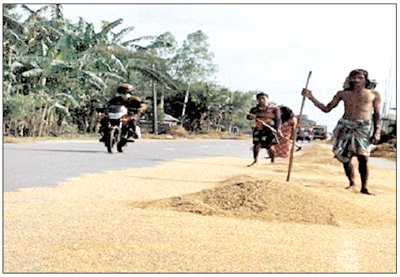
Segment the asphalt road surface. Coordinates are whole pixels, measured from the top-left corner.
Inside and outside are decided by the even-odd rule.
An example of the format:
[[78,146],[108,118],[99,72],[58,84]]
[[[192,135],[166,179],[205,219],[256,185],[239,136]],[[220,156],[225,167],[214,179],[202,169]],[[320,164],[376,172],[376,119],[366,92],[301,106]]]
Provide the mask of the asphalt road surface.
[[[129,143],[122,153],[109,154],[102,143],[95,141],[52,141],[27,144],[17,144],[7,143],[3,144],[3,192],[16,191],[21,188],[44,187],[51,187],[55,186],[71,177],[77,177],[87,173],[102,173],[109,170],[115,170],[138,167],[145,167],[177,159],[196,158],[218,156],[231,156],[248,157],[251,164],[252,159],[252,140],[153,140],[149,141],[139,140],[134,143]],[[372,163],[387,168],[396,168],[396,163],[380,159],[371,159]],[[260,153],[259,158],[267,157],[267,152],[263,148]],[[297,156],[302,152],[296,152]]]
[[[249,164],[252,160],[251,140],[159,140],[143,141],[139,140],[134,143],[129,143],[122,153],[109,154],[102,143],[95,141],[55,141],[26,144],[15,144],[9,143],[3,144],[3,192],[16,191],[21,188],[40,187],[51,187],[55,186],[71,177],[77,177],[86,173],[102,173],[109,170],[115,170],[138,167],[145,167],[176,159],[208,157],[213,156],[241,156],[249,158]],[[267,156],[266,151],[260,153],[260,158]]]

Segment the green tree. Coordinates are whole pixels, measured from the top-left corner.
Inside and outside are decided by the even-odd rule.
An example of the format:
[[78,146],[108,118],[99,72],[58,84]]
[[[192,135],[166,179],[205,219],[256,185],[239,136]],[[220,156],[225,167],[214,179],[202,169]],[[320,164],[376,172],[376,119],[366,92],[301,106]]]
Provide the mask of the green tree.
[[[235,124],[235,94],[206,81],[216,71],[216,67],[212,62],[214,55],[209,51],[208,38],[202,31],[189,34],[182,47],[178,49],[175,37],[169,32],[156,36],[146,36],[127,40],[123,38],[135,28],[129,27],[114,33],[115,28],[123,23],[122,18],[111,22],[104,21],[100,32],[96,33],[94,27],[82,18],[75,25],[63,16],[61,4],[52,4],[34,11],[25,5],[21,6],[29,15],[22,23],[19,15],[13,13],[15,5],[5,5],[3,11],[3,80],[4,122],[15,134],[36,136],[61,133],[65,130],[77,128],[83,132],[94,132],[98,116],[96,108],[111,97],[120,82],[129,82],[135,84],[138,95],[151,100],[149,114],[153,116],[155,125],[157,120],[161,120],[165,111],[177,117],[183,116],[189,130],[201,130],[206,119],[211,127]],[[51,8],[51,17],[47,18],[42,15]]]
[[189,34],[184,42],[182,47],[178,49],[176,55],[170,60],[168,64],[171,76],[179,80],[186,85],[182,111],[181,116],[184,117],[186,111],[186,107],[189,99],[190,88],[193,83],[206,81],[208,77],[212,76],[216,71],[216,65],[213,64],[212,59],[214,58],[214,54],[209,51],[208,36],[200,30],[199,31]]
[[[144,72],[154,79],[165,80],[161,73],[141,66],[138,62],[147,48],[136,44],[143,40],[154,40],[148,49],[156,48],[162,41],[153,37],[143,37],[122,42],[123,37],[134,28],[128,27],[117,33],[113,32],[114,28],[122,24],[122,19],[111,22],[103,21],[102,30],[98,33],[94,32],[94,27],[81,18],[77,24],[71,24],[69,20],[65,19],[61,11],[62,5],[52,5],[52,16],[50,20],[43,17],[43,13],[48,9],[48,5],[33,12],[26,4],[21,6],[28,14],[28,18],[21,24],[17,16],[10,13],[14,6],[8,6],[4,11],[3,27],[5,31],[3,44],[4,50],[3,55],[4,83],[3,98],[7,107],[4,112],[7,117],[12,115],[11,110],[15,105],[8,105],[6,101],[15,102],[11,98],[17,93],[22,93],[28,97],[34,98],[34,94],[47,95],[48,105],[41,101],[32,101],[18,102],[37,105],[36,109],[45,115],[40,117],[47,122],[48,115],[61,126],[68,118],[84,132],[94,130],[97,102],[104,102],[115,89],[118,83],[126,81],[130,82],[137,72]],[[30,126],[41,135],[47,124],[35,121],[34,123],[45,127]]]

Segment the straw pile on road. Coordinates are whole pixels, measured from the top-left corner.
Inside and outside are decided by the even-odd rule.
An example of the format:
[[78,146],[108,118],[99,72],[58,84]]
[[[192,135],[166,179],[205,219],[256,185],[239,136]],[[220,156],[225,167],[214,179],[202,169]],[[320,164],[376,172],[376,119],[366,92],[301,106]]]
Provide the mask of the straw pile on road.
[[[263,158],[256,167],[246,168],[252,159],[249,151],[249,158],[221,157],[174,161],[147,168],[131,169],[81,176],[54,188],[35,188],[4,194],[4,272],[260,272],[396,272],[396,172],[371,166],[370,189],[378,195],[374,197],[346,190],[347,181],[340,163],[333,159],[329,144],[303,148],[301,157],[295,157],[290,182],[286,182],[288,159],[277,159],[275,165]],[[359,175],[357,181],[359,191]]]

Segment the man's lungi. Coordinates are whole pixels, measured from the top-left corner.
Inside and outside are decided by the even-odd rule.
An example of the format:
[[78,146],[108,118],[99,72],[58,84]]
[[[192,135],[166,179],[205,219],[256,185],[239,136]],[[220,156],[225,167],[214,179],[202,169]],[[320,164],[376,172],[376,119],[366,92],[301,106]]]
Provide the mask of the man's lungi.
[[275,134],[272,130],[267,127],[263,126],[261,130],[257,129],[259,128],[254,128],[253,135],[253,143],[254,145],[261,144],[261,147],[264,148],[271,148],[269,147],[278,143],[277,138]]
[[372,128],[372,120],[349,120],[341,118],[338,122],[333,132],[333,147],[334,157],[343,163],[349,162],[354,155],[363,155],[369,157],[370,155],[370,139]]

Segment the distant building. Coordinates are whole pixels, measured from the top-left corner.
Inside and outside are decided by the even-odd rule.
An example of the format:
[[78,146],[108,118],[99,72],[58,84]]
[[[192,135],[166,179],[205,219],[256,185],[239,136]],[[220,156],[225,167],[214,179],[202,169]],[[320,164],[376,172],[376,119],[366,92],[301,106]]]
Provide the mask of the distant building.
[[314,121],[307,118],[309,117],[306,115],[302,115],[301,122],[300,120],[299,126],[315,126],[318,124]]
[[177,124],[181,121],[168,114],[164,114],[164,116],[163,120],[159,125],[159,132],[161,133],[165,132],[173,126],[177,125]]
[[[181,121],[168,114],[164,114],[162,122],[161,121],[158,125],[158,133],[164,133],[170,129],[173,126],[177,125],[177,124]],[[140,126],[143,128],[148,130],[149,131],[153,129],[153,122],[148,120],[143,119],[141,120],[140,121]]]

